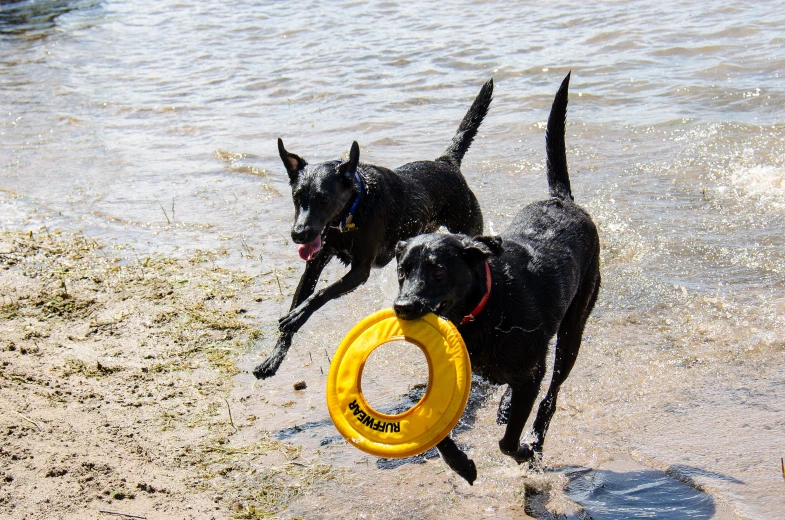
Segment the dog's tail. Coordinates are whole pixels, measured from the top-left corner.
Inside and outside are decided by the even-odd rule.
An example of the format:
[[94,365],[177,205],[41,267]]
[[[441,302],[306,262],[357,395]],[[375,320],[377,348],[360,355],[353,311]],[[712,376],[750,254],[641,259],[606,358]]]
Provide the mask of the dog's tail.
[[490,80],[484,84],[480,92],[462,121],[455,136],[443,155],[438,158],[437,161],[445,161],[450,163],[459,168],[465,154],[468,150],[482,122],[488,111],[491,102],[493,98],[493,79]]
[[555,198],[574,200],[571,191],[566,158],[565,132],[566,116],[568,101],[568,90],[571,71],[563,81],[555,97],[547,124],[546,137],[547,165],[547,174],[550,195]]

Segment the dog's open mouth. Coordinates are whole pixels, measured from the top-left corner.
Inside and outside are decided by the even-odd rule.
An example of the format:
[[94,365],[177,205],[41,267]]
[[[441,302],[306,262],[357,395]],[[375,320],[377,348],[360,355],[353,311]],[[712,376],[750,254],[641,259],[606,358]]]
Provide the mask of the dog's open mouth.
[[298,247],[298,252],[301,258],[306,261],[310,261],[315,254],[321,249],[322,245],[322,240],[321,235],[317,235],[316,239],[306,244],[303,244]]

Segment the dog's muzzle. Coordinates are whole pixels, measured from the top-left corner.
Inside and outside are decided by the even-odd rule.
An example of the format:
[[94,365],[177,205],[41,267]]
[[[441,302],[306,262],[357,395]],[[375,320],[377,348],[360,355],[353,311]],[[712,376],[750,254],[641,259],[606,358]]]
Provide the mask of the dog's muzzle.
[[399,298],[395,300],[393,307],[397,317],[400,319],[409,320],[417,319],[422,317],[430,311],[424,304],[424,303],[416,299],[403,298]]
[[300,244],[306,244],[311,242],[315,240],[320,233],[316,228],[310,226],[296,225],[292,228],[291,235],[292,239],[295,243]]

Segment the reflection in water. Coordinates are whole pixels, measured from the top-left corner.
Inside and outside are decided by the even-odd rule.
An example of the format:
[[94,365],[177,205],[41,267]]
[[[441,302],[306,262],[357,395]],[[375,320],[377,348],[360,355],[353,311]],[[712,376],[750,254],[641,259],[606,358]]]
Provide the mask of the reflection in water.
[[[478,377],[473,375],[470,395],[464,413],[450,435],[457,435],[468,430],[474,425],[478,410],[487,403],[497,387]],[[331,434],[335,431],[329,418],[317,421],[311,421],[280,430],[274,434],[278,440],[286,440],[300,434],[307,434],[312,438],[321,437],[319,445],[324,446],[342,438]],[[416,385],[405,394],[397,396],[396,403],[379,409],[381,413],[392,415],[400,414],[411,408],[422,399],[426,389],[426,385]],[[437,458],[439,454],[435,447],[422,454],[399,459],[376,458],[376,466],[380,469],[393,469],[406,464],[423,464],[425,460]],[[458,444],[463,451],[470,449],[469,445]],[[388,399],[393,398],[388,394]]]

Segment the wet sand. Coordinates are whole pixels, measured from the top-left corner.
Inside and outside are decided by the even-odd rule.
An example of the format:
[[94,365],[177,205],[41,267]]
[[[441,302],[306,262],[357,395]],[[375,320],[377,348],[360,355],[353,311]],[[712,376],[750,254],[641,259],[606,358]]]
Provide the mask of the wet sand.
[[[703,493],[719,475],[691,474],[688,467],[664,467],[641,452],[619,453],[608,440],[624,432],[581,432],[580,414],[597,412],[596,403],[617,402],[610,409],[633,404],[616,398],[612,387],[586,401],[575,389],[588,379],[605,378],[617,367],[585,367],[574,376],[579,380],[565,388],[546,448],[543,472],[520,467],[499,453],[494,439],[502,430],[495,422],[495,405],[502,390],[476,381],[468,411],[453,435],[478,463],[480,478],[472,488],[448,470],[434,451],[405,460],[384,460],[359,453],[338,436],[323,407],[324,376],[330,353],[316,352],[318,341],[301,340],[286,363],[290,369],[270,381],[256,383],[243,369],[259,356],[255,346],[269,340],[255,325],[254,309],[267,302],[285,302],[295,277],[271,272],[252,276],[215,266],[216,255],[203,254],[186,261],[145,257],[130,262],[86,236],[44,232],[36,233],[5,233],[0,236],[0,285],[3,289],[0,396],[3,445],[0,455],[0,508],[8,518],[95,518],[103,510],[156,518],[255,518],[270,515],[283,518],[432,518],[448,516],[503,518],[537,517],[620,518],[637,505],[615,502],[623,512],[604,516],[599,490],[613,483],[622,488],[636,477],[638,503],[667,514],[662,495],[682,497],[670,518],[691,510],[691,518],[735,518],[732,507]],[[596,329],[589,327],[588,349],[597,348]],[[305,379],[308,388],[294,391],[291,381]]]

